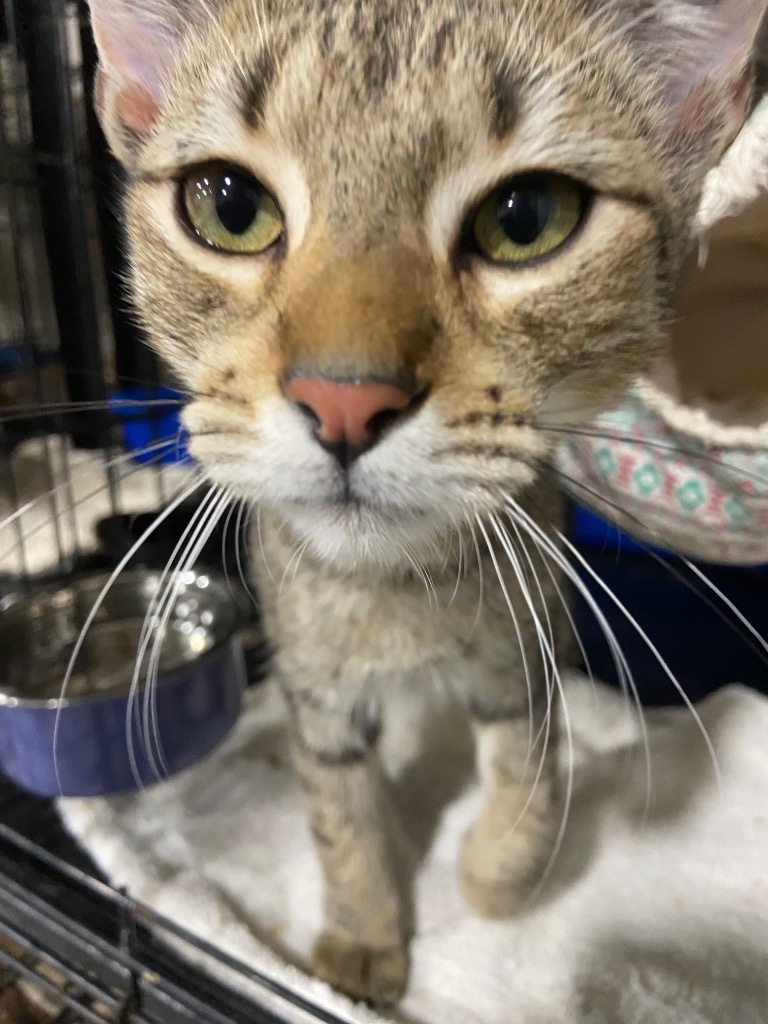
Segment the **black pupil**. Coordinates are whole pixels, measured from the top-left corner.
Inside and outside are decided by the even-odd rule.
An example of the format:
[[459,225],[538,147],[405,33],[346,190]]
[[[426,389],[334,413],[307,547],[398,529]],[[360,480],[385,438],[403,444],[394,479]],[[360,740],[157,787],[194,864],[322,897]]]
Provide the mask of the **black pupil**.
[[234,175],[223,175],[214,185],[214,194],[217,216],[224,227],[231,235],[243,235],[251,227],[257,215],[260,197],[258,191],[249,183]]
[[543,190],[533,187],[519,187],[502,196],[498,213],[498,220],[506,236],[518,246],[527,246],[533,244],[545,230],[552,216],[554,206],[553,199]]

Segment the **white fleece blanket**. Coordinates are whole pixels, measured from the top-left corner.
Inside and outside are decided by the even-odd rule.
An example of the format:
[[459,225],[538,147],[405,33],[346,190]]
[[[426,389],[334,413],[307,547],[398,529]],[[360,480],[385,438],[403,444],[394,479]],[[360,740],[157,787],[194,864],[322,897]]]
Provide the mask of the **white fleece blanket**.
[[[721,691],[698,706],[701,724],[711,738],[720,773],[719,787],[700,728],[688,710],[649,713],[650,797],[647,762],[637,720],[615,693],[573,677],[567,681],[567,706],[572,734],[573,796],[563,847],[537,904],[516,920],[493,924],[474,918],[462,904],[456,885],[456,847],[479,802],[465,727],[447,711],[398,707],[389,722],[384,752],[402,812],[421,862],[416,875],[417,932],[413,944],[412,981],[406,998],[391,1019],[416,1024],[755,1024],[768,1021],[768,700],[736,685]],[[144,902],[243,961],[275,976],[348,1021],[371,1022],[383,1019],[362,1006],[356,1008],[301,971],[320,921],[321,881],[297,786],[286,761],[283,706],[270,684],[250,694],[247,711],[233,735],[212,758],[175,779],[134,796],[92,801],[60,801],[63,819],[111,879]]]

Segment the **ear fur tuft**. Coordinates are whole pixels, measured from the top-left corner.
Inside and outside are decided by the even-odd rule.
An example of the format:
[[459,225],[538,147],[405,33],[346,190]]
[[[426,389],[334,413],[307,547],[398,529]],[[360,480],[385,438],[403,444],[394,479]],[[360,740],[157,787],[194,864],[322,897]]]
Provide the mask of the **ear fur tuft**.
[[677,43],[676,50],[664,75],[665,103],[671,113],[669,125],[672,137],[694,138],[702,129],[711,130],[715,118],[719,127],[717,144],[720,155],[739,132],[746,118],[751,100],[755,43],[768,6],[768,0],[717,0],[713,3],[674,2],[661,1],[662,23],[666,23]]
[[100,60],[96,93],[99,116],[118,157],[134,141],[147,135],[158,114],[165,82],[170,72],[185,29],[184,14],[188,4],[167,2],[160,0],[89,0],[93,29]]

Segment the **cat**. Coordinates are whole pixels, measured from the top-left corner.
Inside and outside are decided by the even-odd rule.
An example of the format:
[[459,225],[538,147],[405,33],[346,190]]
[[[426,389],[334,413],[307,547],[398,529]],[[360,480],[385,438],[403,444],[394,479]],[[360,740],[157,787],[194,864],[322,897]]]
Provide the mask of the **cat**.
[[473,721],[485,802],[460,851],[460,887],[473,909],[490,919],[517,912],[546,870],[559,844],[563,801],[554,750],[558,652],[568,633],[559,498],[547,461],[562,426],[585,422],[612,403],[660,349],[705,176],[738,132],[750,105],[752,46],[764,12],[764,0],[294,0],[89,0],[100,59],[96,105],[110,144],[126,171],[124,206],[136,306],[153,346],[185,382],[190,450],[213,482],[257,505],[254,544],[264,619],[292,720],[294,755],[325,880],[324,927],[313,952],[313,972],[350,996],[382,1005],[396,1001],[407,987],[410,910],[398,880],[399,832],[374,750],[392,686],[427,687],[436,678],[464,703]]

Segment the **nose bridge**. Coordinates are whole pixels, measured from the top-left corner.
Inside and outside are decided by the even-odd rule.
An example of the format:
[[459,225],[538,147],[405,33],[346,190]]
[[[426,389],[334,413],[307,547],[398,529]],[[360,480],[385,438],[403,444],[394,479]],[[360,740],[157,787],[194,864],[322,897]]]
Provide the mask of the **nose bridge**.
[[284,358],[286,374],[318,375],[342,379],[374,378],[397,381],[409,387],[415,377],[417,367],[430,345],[434,321],[430,291],[430,270],[422,256],[411,248],[393,246],[349,254],[346,258],[314,260],[303,286],[295,290],[286,310],[284,322]]

